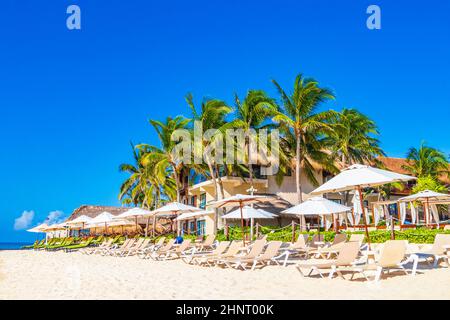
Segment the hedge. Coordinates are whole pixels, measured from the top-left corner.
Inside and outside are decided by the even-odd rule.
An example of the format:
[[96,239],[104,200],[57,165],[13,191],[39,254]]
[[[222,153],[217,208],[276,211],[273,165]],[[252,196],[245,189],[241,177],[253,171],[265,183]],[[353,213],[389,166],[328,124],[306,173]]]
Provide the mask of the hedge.
[[[432,244],[437,233],[450,234],[450,230],[441,230],[433,229],[419,228],[417,229],[409,229],[401,231],[395,231],[395,239],[400,240],[407,240],[411,243],[426,244],[424,243]],[[267,235],[268,241],[276,241],[291,242],[292,238],[292,228],[288,227],[280,229],[279,227],[260,227],[260,233]],[[382,243],[391,239],[391,230],[377,230],[368,232],[372,243]],[[229,227],[229,240],[237,240],[242,239],[242,232],[240,228],[234,227]],[[321,231],[322,234],[327,242],[333,241],[335,235],[335,231]],[[221,241],[227,240],[222,229],[218,234],[217,239]],[[358,231],[354,232],[345,232],[349,238],[351,234],[364,234],[364,231]],[[310,239],[315,233],[311,232],[301,232],[304,234],[308,234]],[[246,228],[245,233],[249,234],[249,228]],[[297,238],[299,233],[296,229],[296,236]]]

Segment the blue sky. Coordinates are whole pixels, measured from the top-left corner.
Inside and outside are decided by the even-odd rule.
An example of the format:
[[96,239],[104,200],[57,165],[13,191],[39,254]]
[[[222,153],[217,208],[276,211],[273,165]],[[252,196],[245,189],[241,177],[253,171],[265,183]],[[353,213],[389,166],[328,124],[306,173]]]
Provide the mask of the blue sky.
[[[450,136],[448,129],[450,114],[450,1],[428,0],[425,5],[409,1],[263,1],[259,0],[237,1],[98,1],[4,0],[0,12],[0,165],[0,241],[33,240],[35,236],[14,229],[14,220],[25,211],[34,211],[32,224],[42,221],[49,215],[68,215],[81,204],[118,205],[118,188],[124,177],[118,171],[119,164],[130,160],[129,141],[155,143],[155,136],[147,123],[150,118],[161,119],[169,115],[188,114],[183,95],[191,91],[198,100],[203,96],[218,97],[231,102],[234,91],[242,95],[249,89],[263,89],[276,96],[270,80],[275,79],[289,89],[297,72],[315,77],[320,83],[333,89],[337,97],[331,108],[354,107],[372,117],[380,126],[382,146],[390,156],[403,156],[409,146],[418,146],[422,139],[450,154]],[[66,28],[66,8],[71,4],[80,5],[82,17],[82,30],[70,31]],[[380,5],[382,12],[382,30],[366,29],[366,7],[371,4]]]

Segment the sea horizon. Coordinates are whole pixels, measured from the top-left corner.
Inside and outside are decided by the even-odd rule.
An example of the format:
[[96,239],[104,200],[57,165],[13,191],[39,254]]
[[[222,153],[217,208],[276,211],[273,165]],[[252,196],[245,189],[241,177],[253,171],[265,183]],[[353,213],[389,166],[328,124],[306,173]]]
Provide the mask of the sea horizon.
[[34,242],[0,242],[0,251],[3,250],[16,250],[21,249],[21,247],[28,245],[30,245]]

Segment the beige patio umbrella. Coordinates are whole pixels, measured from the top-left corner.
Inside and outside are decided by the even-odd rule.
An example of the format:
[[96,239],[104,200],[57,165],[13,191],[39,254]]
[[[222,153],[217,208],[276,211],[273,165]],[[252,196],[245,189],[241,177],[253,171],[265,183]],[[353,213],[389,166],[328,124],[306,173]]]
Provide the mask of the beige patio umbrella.
[[[135,207],[119,215],[114,217],[114,219],[134,219],[135,222],[136,232],[138,231],[138,218],[146,216],[150,217],[152,215],[152,211],[137,207]],[[148,219],[147,221],[147,228],[148,226]]]
[[234,207],[239,206],[240,210],[241,228],[243,236],[243,243],[245,247],[245,238],[244,217],[243,210],[244,204],[252,204],[264,202],[271,200],[269,197],[256,195],[246,195],[238,194],[233,196],[213,202],[209,205],[212,207],[217,208],[230,207]]
[[366,215],[364,213],[364,205],[362,192],[362,188],[378,186],[395,182],[404,182],[417,179],[414,177],[405,175],[360,164],[355,164],[342,171],[337,175],[313,191],[311,194],[318,195],[328,193],[332,193],[344,191],[355,190],[359,195],[360,204],[363,214],[366,235],[370,249],[370,239],[369,235]]
[[104,225],[105,229],[105,233],[107,233],[108,224],[112,222],[114,217],[115,216],[108,212],[102,212],[102,213],[92,219],[89,224],[89,228],[94,228],[99,225]]
[[91,222],[93,218],[89,217],[85,215],[82,215],[71,221],[66,221],[66,223],[71,229],[81,227],[83,230],[85,226],[85,225]]
[[[148,215],[150,215],[154,217],[153,229],[153,233],[155,233],[155,220],[157,216],[166,215],[180,215],[186,213],[203,211],[203,209],[196,207],[177,202],[170,202],[163,206],[148,213]],[[147,213],[146,215],[143,216],[147,216]]]
[[435,201],[450,200],[450,195],[448,194],[439,193],[434,191],[429,190],[425,190],[418,193],[408,196],[401,198],[397,201],[402,202],[420,201],[424,203],[424,214],[425,224],[428,225],[428,218],[430,207],[430,201]]
[[49,227],[47,224],[43,223],[44,224],[41,224],[31,229],[27,230],[27,232],[38,233],[45,233],[45,231],[44,230]]

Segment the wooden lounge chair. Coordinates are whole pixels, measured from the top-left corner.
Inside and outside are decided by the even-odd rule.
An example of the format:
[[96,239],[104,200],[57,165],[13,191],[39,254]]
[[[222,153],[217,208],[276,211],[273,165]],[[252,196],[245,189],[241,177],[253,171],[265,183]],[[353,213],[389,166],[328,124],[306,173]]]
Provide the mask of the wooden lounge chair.
[[[347,266],[351,266],[356,260],[358,256],[360,249],[359,243],[355,242],[348,242],[343,244],[339,250],[339,254],[335,260],[313,261],[308,261],[302,262],[297,264],[296,267],[302,276],[311,276],[315,270],[320,276],[320,277],[324,278],[323,274],[321,270],[329,270],[329,278],[332,278],[337,266],[338,267]],[[302,269],[307,269],[309,270],[306,275],[303,273]]]
[[351,272],[353,276],[349,279],[353,279],[355,273],[359,273],[363,275],[366,280],[368,280],[367,271],[375,271],[375,281],[379,281],[384,271],[396,270],[400,270],[408,274],[405,265],[412,262],[413,264],[411,274],[415,275],[418,261],[418,257],[414,254],[406,258],[406,252],[408,244],[408,241],[404,240],[389,240],[384,245],[379,258],[377,262],[369,264],[366,264],[359,266],[337,268],[336,272],[342,277],[342,272]]
[[204,257],[204,258],[196,260],[196,264],[200,265],[213,266],[217,265],[219,261],[230,258],[234,257],[239,254],[243,246],[242,241],[233,241],[225,252],[217,255],[207,256]]
[[448,255],[446,254],[446,250],[444,246],[450,246],[450,234],[436,234],[434,242],[432,248],[428,251],[414,253],[418,256],[419,261],[424,261],[430,264],[430,258],[434,262],[433,267],[437,267],[440,260],[446,261],[447,266],[450,266],[449,259]]
[[134,244],[130,245],[122,250],[119,250],[115,252],[115,256],[119,256],[122,257],[126,256],[129,252],[135,249],[140,248],[143,243],[145,239],[146,238],[138,238],[135,242]]
[[173,249],[175,243],[175,239],[170,239],[167,244],[152,252],[148,255],[147,256],[146,258],[150,258],[154,260],[157,260],[159,256],[162,256],[168,252]]
[[109,248],[113,243],[114,239],[112,238],[105,241],[97,247],[89,248],[87,248],[79,250],[80,253],[89,255],[92,254],[96,253],[101,250],[104,249]]
[[140,249],[136,252],[136,254],[138,257],[143,259],[148,258],[148,255],[160,248],[162,245],[163,247],[166,238],[164,236],[160,238],[159,239],[155,244],[151,245],[149,245]]
[[150,245],[151,239],[149,238],[144,238],[144,239],[140,245],[136,245],[128,250],[127,251],[126,255],[122,255],[127,257],[130,256],[135,255],[142,250],[143,250],[146,248]]
[[347,235],[345,234],[340,233],[335,235],[333,242],[329,247],[319,248],[312,250],[311,249],[308,253],[312,255],[319,256],[323,258],[328,259],[334,255],[337,255],[345,242],[347,241]]
[[232,257],[223,257],[217,260],[217,261],[216,265],[220,265],[230,267],[234,267],[234,265],[237,269],[241,265],[241,261],[244,261],[253,260],[261,254],[266,244],[266,240],[257,240],[251,245],[250,250],[247,254],[241,256],[237,255]]
[[196,251],[212,250],[215,240],[216,236],[214,235],[208,235],[206,239],[201,243],[195,244],[196,248]]
[[166,260],[170,258],[180,258],[187,250],[191,250],[193,248],[190,248],[192,240],[190,239],[185,239],[182,243],[175,247],[153,257],[157,260]]
[[182,257],[182,261],[189,264],[199,264],[199,265],[207,261],[208,258],[211,258],[217,256],[224,253],[227,249],[230,244],[230,241],[221,241],[213,251],[209,252],[195,252],[195,251],[190,255],[185,255]]
[[100,254],[104,256],[107,255],[115,256],[114,255],[120,254],[120,252],[126,250],[135,244],[137,240],[133,238],[129,238],[131,239],[126,239],[122,245],[121,246],[117,244],[112,246],[113,247],[103,250]]
[[252,264],[251,270],[253,270],[259,265],[264,266],[268,266],[272,262],[278,264],[278,260],[277,262],[276,258],[282,244],[282,241],[270,241],[266,247],[265,252],[253,259],[239,259],[239,262],[236,268],[241,267],[246,271],[246,266]]
[[94,240],[94,237],[91,237],[84,241],[78,244],[74,244],[72,245],[66,246],[63,248],[66,253],[69,252],[76,251],[81,249],[86,248],[90,246]]

